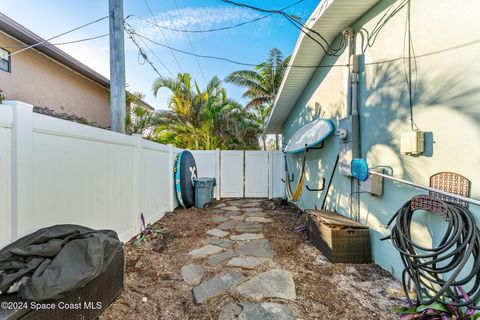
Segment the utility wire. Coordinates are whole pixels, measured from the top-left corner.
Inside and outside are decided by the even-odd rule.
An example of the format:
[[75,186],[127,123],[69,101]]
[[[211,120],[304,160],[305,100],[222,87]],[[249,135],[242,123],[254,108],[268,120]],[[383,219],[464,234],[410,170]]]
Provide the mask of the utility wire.
[[[415,88],[417,81],[417,63],[414,51],[413,42],[411,32],[411,4],[410,0],[408,0],[406,18],[405,28],[404,41],[403,52],[405,53],[406,42],[408,38],[408,58],[404,57],[403,62],[408,91],[409,97],[409,105],[410,123],[412,132],[416,127],[413,114],[414,96],[413,82],[415,82]],[[415,66],[415,79],[412,78],[412,53],[413,57]],[[406,59],[408,62],[408,69],[405,65]]]
[[[399,12],[404,8],[408,1],[409,0],[403,0],[399,5],[395,7],[392,5],[385,13],[380,19],[375,26],[370,32],[364,28],[360,29],[360,34],[362,38],[362,52],[365,52],[367,48],[373,46],[380,32],[387,23]],[[363,34],[364,32],[366,35],[366,43],[365,41],[365,37]]]
[[[171,49],[177,52],[189,55],[196,56],[200,58],[211,59],[223,61],[238,65],[255,67],[259,65],[252,63],[238,61],[228,58],[209,55],[195,54],[194,53],[168,46],[138,33],[132,29],[131,32],[137,36],[146,40],[156,45]],[[455,46],[430,52],[422,54],[416,56],[416,58],[420,58],[443,53],[449,51],[458,49],[474,45],[480,44],[480,39]],[[351,64],[342,64],[320,65],[299,65],[289,64],[288,67],[295,68],[320,68],[343,67],[349,67]],[[365,63],[365,65],[376,65],[390,63],[407,59],[403,57],[396,58],[385,60],[373,62]]]
[[[223,61],[238,65],[255,67],[259,65],[257,64],[237,61],[229,58],[215,56],[198,54],[171,47],[156,41],[148,37],[142,35],[134,31],[133,32],[135,35],[148,41],[152,43],[163,47],[170,48],[174,51],[193,56],[196,56],[200,58],[211,59]],[[348,67],[348,64],[335,64],[333,65],[328,65],[322,66],[324,65],[309,66],[293,65],[289,65],[290,67],[299,68],[309,68],[332,67]]]
[[140,38],[140,39],[145,46],[152,54],[157,60],[165,69],[172,77],[176,77],[175,76],[162,60],[159,57],[148,45],[145,41],[144,39]]
[[[148,19],[139,16],[133,15],[128,16],[131,17],[136,17],[145,22],[156,26],[163,29],[176,32],[191,33],[207,33],[212,32],[223,31],[233,29],[239,27],[255,22],[263,20],[275,15],[275,13],[271,13],[266,15],[256,18],[239,23],[234,25],[208,29],[199,30],[195,30],[179,29],[157,24]],[[304,1],[305,0],[301,0],[289,5],[279,10],[284,11]]]
[[[203,79],[204,79],[206,85],[208,83],[205,76],[202,68],[198,58],[196,55],[196,52],[194,48],[193,44],[191,40],[188,32],[186,32],[187,38],[193,53],[195,54],[195,58],[201,74]],[[173,0],[174,4],[175,4],[176,10],[179,16],[180,16],[180,13],[178,5],[176,0]]]
[[[72,44],[84,42],[94,40],[105,37],[109,36],[109,34],[105,34],[101,35],[92,37],[75,40],[65,42],[51,43],[50,42],[39,45],[37,46],[50,46],[54,45],[55,46]],[[26,48],[27,46],[28,45],[25,45],[21,46],[2,46],[2,48],[7,49],[22,48]]]
[[80,26],[69,30],[52,37],[39,42],[28,46],[22,49],[9,54],[8,56],[10,57],[17,54],[36,47],[48,42],[51,40],[55,39],[62,36],[73,32],[83,28],[99,22],[107,18],[109,18],[109,16],[108,15],[101,18],[95,20],[86,24]]
[[[147,8],[155,22],[158,26],[158,22],[155,16],[148,3],[148,0],[143,0]],[[183,70],[177,58],[172,49],[170,49],[170,51],[179,68],[179,69],[183,74]],[[159,28],[161,35],[167,45],[169,45],[169,44],[162,30]]]
[[[152,68],[158,75],[161,79],[165,79],[164,77],[158,70],[148,57],[144,50],[138,43],[135,38],[133,33],[129,32],[129,31],[126,27],[125,30],[127,33],[130,39],[135,45],[138,48],[139,52],[139,57],[141,56]],[[126,26],[128,26],[128,23],[126,23]],[[138,62],[141,64],[143,64],[139,62],[141,61]]]
[[[346,45],[346,43],[343,38],[342,38],[338,47],[334,48],[332,46],[326,38],[318,32],[308,27],[282,10],[274,10],[266,9],[228,0],[222,0],[223,2],[231,4],[236,6],[248,8],[257,11],[266,13],[279,14],[286,18],[293,26],[299,30],[313,41],[317,43],[327,55],[332,56],[340,56],[342,53]],[[320,41],[313,37],[309,32],[314,34],[320,38]]]

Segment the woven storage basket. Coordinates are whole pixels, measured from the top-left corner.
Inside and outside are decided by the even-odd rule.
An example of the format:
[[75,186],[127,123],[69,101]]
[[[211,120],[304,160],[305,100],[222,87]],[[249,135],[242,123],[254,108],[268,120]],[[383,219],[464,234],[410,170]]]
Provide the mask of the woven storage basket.
[[307,210],[308,233],[311,242],[333,263],[367,263],[371,262],[371,258],[369,232],[369,228],[355,221],[333,212],[318,210]]
[[[58,307],[53,310],[4,310],[0,309],[0,320],[12,320],[16,319],[29,320],[65,320],[63,319],[80,320],[97,319],[102,312],[107,308],[122,291],[124,287],[124,251],[122,247],[117,253],[105,272],[98,276],[86,285],[76,291],[71,295],[59,301],[53,303],[58,306],[60,301],[66,304],[81,304],[81,309],[64,309],[60,310]],[[24,301],[14,295],[9,295],[5,296],[0,296],[0,302],[7,301],[12,301],[17,302]],[[92,303],[87,307],[84,303]]]

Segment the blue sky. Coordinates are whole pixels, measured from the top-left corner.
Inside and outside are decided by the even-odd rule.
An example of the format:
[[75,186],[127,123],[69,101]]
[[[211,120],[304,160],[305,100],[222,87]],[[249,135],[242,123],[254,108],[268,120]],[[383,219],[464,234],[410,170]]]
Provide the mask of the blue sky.
[[[220,56],[248,63],[259,63],[264,59],[271,48],[278,47],[286,55],[292,54],[299,32],[283,18],[279,16],[273,16],[232,30],[189,35],[195,52],[199,54]],[[108,14],[108,0],[84,0],[80,1],[60,0],[0,0],[0,7],[2,12],[44,38],[48,38],[96,19]],[[219,0],[147,0],[159,24],[181,29],[207,29],[231,25],[262,16],[262,14],[245,8],[240,8],[224,3]],[[207,80],[216,74],[221,80],[232,71],[248,68],[224,62],[199,58],[201,70],[195,57],[175,52],[178,65],[169,49],[163,48],[147,42],[149,46],[167,67],[169,71],[162,66],[154,55],[145,47],[146,53],[163,76],[170,76],[170,72],[176,75],[181,69],[185,72],[189,72],[202,88],[205,84],[204,76]],[[169,93],[166,89],[161,91],[158,97],[154,97],[151,91],[151,83],[158,76],[148,64],[140,64],[136,48],[126,36],[126,70],[127,82],[131,91],[140,91],[146,94],[146,101],[159,109],[165,109]],[[138,17],[153,20],[143,0],[124,0],[124,16],[133,15],[128,20],[137,32],[163,43],[167,42],[170,46],[191,52],[192,48],[185,34],[164,30],[162,35],[156,27],[142,21]],[[109,77],[108,36],[96,40],[60,46],[60,48],[105,76]],[[108,20],[105,20],[57,39],[51,42],[64,42],[101,35],[108,33]],[[318,4],[319,0],[305,0],[287,11],[306,19]],[[265,0],[259,1],[241,0],[251,5],[277,9],[290,5],[297,0]],[[243,89],[225,84],[230,97],[244,103],[242,96]]]

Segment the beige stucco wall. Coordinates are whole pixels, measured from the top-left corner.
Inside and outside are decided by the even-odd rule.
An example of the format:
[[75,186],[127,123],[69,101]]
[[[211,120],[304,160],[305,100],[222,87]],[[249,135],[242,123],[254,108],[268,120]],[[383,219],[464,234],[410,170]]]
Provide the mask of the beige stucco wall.
[[[47,107],[57,112],[71,114],[82,117],[103,127],[109,126],[110,120],[108,90],[96,83],[58,63],[35,50],[27,50],[11,57],[11,73],[0,71],[0,87],[8,100],[19,100],[36,106]],[[0,32],[0,47],[20,47],[21,43]],[[19,49],[6,49],[12,52],[19,50]]]

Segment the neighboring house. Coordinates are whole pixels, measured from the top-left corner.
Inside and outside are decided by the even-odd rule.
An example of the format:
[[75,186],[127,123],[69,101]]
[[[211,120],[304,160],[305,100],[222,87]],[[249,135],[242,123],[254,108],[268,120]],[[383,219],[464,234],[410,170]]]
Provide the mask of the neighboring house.
[[[392,167],[394,176],[428,186],[430,176],[438,172],[449,171],[458,173],[471,180],[471,197],[480,199],[480,150],[478,140],[480,136],[480,67],[480,36],[471,30],[477,30],[480,1],[466,0],[461,3],[448,0],[433,0],[411,1],[411,36],[416,57],[412,58],[413,126],[425,132],[425,152],[417,158],[400,153],[400,135],[411,130],[408,87],[406,79],[409,64],[408,55],[407,5],[388,19],[384,19],[407,1],[377,0],[323,0],[306,24],[321,34],[331,43],[338,45],[343,31],[348,27],[353,29],[354,39],[351,46],[338,56],[326,55],[319,45],[303,34],[300,35],[290,63],[299,66],[324,65],[318,68],[289,68],[283,81],[267,126],[267,133],[283,133],[284,146],[299,127],[317,118],[331,119],[337,128],[340,120],[350,114],[352,97],[357,97],[360,128],[360,157],[367,159],[371,168],[378,165]],[[305,184],[312,188],[321,187],[322,177],[328,182],[332,174],[337,155],[341,155],[330,188],[320,192],[310,192],[305,188],[297,205],[303,209],[321,205],[325,198],[326,208],[350,217],[354,216],[371,228],[371,246],[374,261],[400,278],[403,266],[398,253],[389,241],[379,241],[388,234],[387,223],[397,210],[414,195],[426,193],[422,190],[385,180],[383,196],[373,196],[367,193],[359,193],[351,179],[340,172],[349,162],[348,153],[342,152],[340,139],[332,135],[325,142],[324,149],[308,152]],[[415,219],[412,228],[415,239],[426,246],[437,244],[444,231],[442,218],[431,214]],[[359,74],[358,95],[351,94],[349,67],[344,66],[350,61],[359,61]],[[301,156],[289,158],[289,168],[297,170]],[[480,208],[470,205],[475,217],[480,218]],[[367,46],[368,33],[375,34],[375,28],[379,31],[376,37],[372,36]],[[313,38],[322,41],[312,32],[308,32]],[[352,198],[360,197],[359,206]],[[348,55],[359,54],[358,59]]]
[[[96,124],[101,127],[110,127],[109,80],[56,47],[48,43],[40,45],[12,56],[8,55],[28,46],[36,44],[45,40],[40,37],[0,12],[0,89],[8,100],[19,100],[34,105],[38,111],[44,113],[65,118],[83,118],[87,122]],[[148,104],[142,101],[145,106],[152,109]]]

